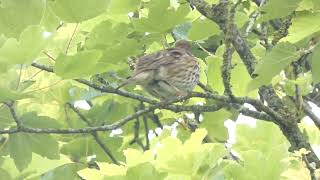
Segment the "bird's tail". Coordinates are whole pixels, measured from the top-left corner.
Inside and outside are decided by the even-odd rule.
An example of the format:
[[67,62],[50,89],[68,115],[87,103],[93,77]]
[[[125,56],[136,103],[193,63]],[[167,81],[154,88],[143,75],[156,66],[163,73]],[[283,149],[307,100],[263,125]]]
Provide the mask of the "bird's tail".
[[124,86],[125,86],[131,83],[130,80],[131,82],[131,78],[130,77],[123,82],[117,87],[116,88],[117,90]]

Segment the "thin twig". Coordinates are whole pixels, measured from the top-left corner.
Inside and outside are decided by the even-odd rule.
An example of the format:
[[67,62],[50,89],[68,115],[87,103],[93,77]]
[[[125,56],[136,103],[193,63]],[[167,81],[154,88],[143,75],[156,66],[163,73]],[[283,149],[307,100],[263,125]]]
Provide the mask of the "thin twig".
[[22,69],[23,65],[21,63],[19,70],[19,74],[17,82],[16,90],[18,90],[20,85],[22,74]]
[[[92,135],[94,139],[101,148],[104,151],[114,164],[120,165],[120,164],[113,155],[111,151],[102,141],[99,137],[97,132],[92,132],[91,135]],[[80,111],[71,104],[69,103],[66,104],[80,117],[80,119],[83,121],[89,126],[92,127],[93,125],[90,121],[90,120],[85,117]]]
[[18,131],[23,125],[23,124],[20,118],[18,118],[17,114],[14,108],[14,102],[12,101],[10,102],[4,102],[4,104],[8,107],[13,118],[17,126]]
[[[148,135],[149,133],[148,120],[146,115],[143,115],[142,119],[143,117],[143,119],[145,134],[145,142],[146,140],[145,146],[145,150],[149,150],[150,148],[150,143]],[[140,109],[144,109],[145,107],[142,101],[140,104]]]
[[62,80],[59,80],[47,86],[38,88],[38,89],[33,90],[25,92],[27,94],[29,94],[39,91],[50,88],[62,82]]
[[36,73],[29,77],[27,81],[29,81],[36,77],[36,76],[42,72],[44,71],[42,70],[37,71]]
[[162,123],[161,123],[159,118],[157,114],[153,113],[155,112],[153,110],[152,113],[151,112],[149,116],[152,121],[155,125],[158,125],[156,126],[160,128],[163,129],[163,127]]
[[[244,37],[247,37],[252,30],[256,21],[257,17],[260,16],[261,12],[261,8],[259,8],[251,15],[251,16],[249,20],[248,25],[245,32]],[[259,4],[259,7],[260,7],[264,4],[266,0],[261,0]]]
[[223,55],[223,63],[221,71],[221,75],[223,79],[224,89],[225,87],[225,93],[232,98],[233,96],[234,98],[232,91],[230,82],[231,78],[232,59],[232,55],[234,51],[233,47],[232,46],[232,42],[235,37],[234,35],[234,31],[236,26],[234,22],[235,15],[236,11],[236,7],[240,4],[241,0],[239,0],[235,5],[231,7],[230,12],[229,12],[228,7],[227,5],[225,12],[226,12],[226,16],[228,16],[226,32],[225,33],[225,45],[226,49]]
[[[229,97],[212,93],[199,93],[193,92],[195,93],[189,93],[191,94],[185,98],[197,97],[202,98],[206,98],[218,100],[227,103],[231,103],[229,102],[241,104],[248,103],[254,106],[258,106],[260,109],[264,109],[266,113],[270,112],[274,115],[279,119],[279,115],[274,114],[278,114],[270,108],[264,105],[264,104],[257,100],[251,99],[247,97],[238,98],[238,97],[233,100],[232,101]],[[75,81],[77,81],[82,84],[86,85],[102,92],[117,94],[126,97],[134,99],[152,104],[156,104],[160,102],[148,98],[147,97],[117,89],[110,87],[102,86],[98,86],[91,82],[87,80],[81,79],[75,79]],[[194,106],[183,106],[168,104],[167,106],[163,107],[162,108],[171,110],[175,112],[188,111],[193,111],[195,110],[201,112],[205,112],[211,109],[212,107],[213,109],[216,107]],[[53,72],[52,68],[47,66],[38,64],[36,63],[32,63],[32,66],[39,68],[49,72]]]
[[305,157],[307,156],[303,154],[302,156],[304,163],[305,161],[306,166],[309,171],[311,179],[312,180],[317,180],[315,169],[316,168],[312,166],[309,162],[307,157]]
[[312,119],[314,123],[317,127],[320,131],[320,117],[319,117],[315,114],[314,113],[311,108],[307,103],[308,102],[303,102],[302,106],[304,113]]
[[91,133],[94,139],[101,148],[104,151],[114,164],[120,165],[120,164],[113,155],[111,151],[102,141],[99,137],[97,132],[92,132],[94,133]]
[[55,62],[57,60],[47,52],[44,51],[43,53],[51,60]]
[[56,31],[58,31],[62,26],[63,28],[64,23],[61,23],[57,26]]
[[214,92],[207,87],[207,86],[200,82],[198,82],[198,86],[206,92],[211,93],[212,93]]
[[140,139],[140,124],[139,117],[137,117],[135,122],[134,125],[134,137],[129,144],[131,145],[135,143],[142,148],[143,152],[144,151],[146,150],[144,145],[143,144]]
[[214,54],[210,52],[201,45],[201,44],[197,42],[194,44],[197,44],[200,49],[208,54],[208,55],[213,56],[214,56]]
[[[256,104],[256,102],[251,102],[256,105],[255,108],[259,111],[263,111],[273,118],[273,122],[279,126],[282,132],[287,138],[291,145],[290,151],[304,148],[311,152],[307,155],[308,161],[316,163],[316,167],[320,167],[320,161],[312,149],[309,143],[305,138],[297,125],[295,120],[297,117],[292,113],[284,106],[284,102],[278,97],[271,86],[263,86],[259,88],[259,92],[264,98],[268,103],[268,107],[264,107],[262,102]],[[227,24],[227,18],[225,15],[224,10],[227,3],[220,1],[220,3],[215,5],[209,5],[206,1],[202,0],[186,0],[189,2],[203,15],[215,22],[219,25],[221,30],[225,32]],[[254,74],[255,66],[257,62],[255,57],[251,51],[248,43],[246,43],[246,39],[242,37],[240,32],[236,27],[234,30],[234,37],[232,43],[234,47],[247,69],[247,70],[253,79],[258,75]],[[237,104],[239,104],[239,99],[236,99]],[[292,119],[291,122],[288,118]]]
[[77,30],[79,23],[76,23],[76,25],[73,32],[71,37],[69,41],[66,49],[65,54],[68,54],[68,52],[71,42],[73,39]]
[[1,129],[0,134],[4,134],[20,132],[32,133],[41,134],[77,134],[89,133],[101,131],[108,131],[117,129],[124,125],[130,121],[142,115],[150,112],[156,109],[160,108],[160,109],[170,104],[177,102],[179,102],[186,99],[187,98],[181,97],[183,98],[176,98],[167,102],[163,102],[152,105],[148,107],[143,110],[140,110],[133,114],[119,120],[112,124],[100,126],[96,126],[83,128],[75,129],[70,128],[66,129],[44,128],[35,128],[23,126],[23,125],[18,117],[14,108],[13,109],[13,104],[5,103],[8,106],[13,117],[18,126],[19,127],[15,130],[13,129],[9,131],[7,130],[2,130]]

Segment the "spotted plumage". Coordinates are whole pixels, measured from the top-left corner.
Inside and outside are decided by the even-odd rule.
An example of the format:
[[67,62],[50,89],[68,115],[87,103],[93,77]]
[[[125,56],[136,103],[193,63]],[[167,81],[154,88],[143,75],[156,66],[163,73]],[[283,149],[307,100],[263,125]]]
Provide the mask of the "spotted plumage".
[[178,96],[182,96],[187,95],[188,92],[192,91],[197,84],[199,80],[199,71],[200,71],[197,59],[192,55],[191,50],[191,46],[189,42],[184,40],[179,40],[181,41],[176,42],[175,47],[156,52],[139,58],[135,66],[134,74],[126,81],[121,85],[117,88],[119,88],[124,85],[129,84],[136,84],[140,85],[150,94],[154,96],[163,100],[169,99]]

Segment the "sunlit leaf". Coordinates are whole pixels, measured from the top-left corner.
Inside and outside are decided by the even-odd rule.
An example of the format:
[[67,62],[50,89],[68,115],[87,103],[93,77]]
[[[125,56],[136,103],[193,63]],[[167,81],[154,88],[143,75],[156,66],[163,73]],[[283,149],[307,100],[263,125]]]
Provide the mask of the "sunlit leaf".
[[56,0],[53,9],[56,15],[58,16],[63,20],[69,22],[76,22],[78,23],[89,19],[99,15],[106,11],[109,4],[109,0],[77,0],[77,3],[71,0]]
[[311,62],[312,70],[312,75],[314,82],[315,83],[319,83],[320,81],[320,45],[318,45],[314,50],[314,52],[312,54],[312,64]]
[[109,46],[120,42],[125,39],[126,39],[127,36],[132,30],[129,25],[122,23],[118,24],[114,24],[110,21],[103,21],[94,28],[89,35],[89,36],[86,42],[86,47],[91,48],[96,48],[100,47]]
[[145,164],[140,164],[134,167],[132,167],[127,170],[126,179],[135,180],[152,179],[157,180],[161,180],[165,178],[166,177],[166,173],[164,172],[159,172],[155,169],[154,165],[153,167],[150,163],[143,163]]
[[13,100],[17,100],[29,97],[31,97],[26,94],[21,93],[14,91],[11,90],[6,88],[7,87],[1,87],[0,85],[0,102],[10,101]]
[[49,38],[43,36],[45,29],[39,26],[30,26],[24,30],[21,35],[18,42],[16,39],[12,38],[7,39],[6,41],[0,49],[0,63],[12,64],[18,64],[29,63],[33,61],[45,47],[48,42]]
[[221,142],[226,141],[228,138],[228,132],[225,126],[224,125],[224,121],[231,117],[231,113],[224,109],[221,109],[221,110],[214,112],[210,112],[204,113],[204,118],[202,123],[201,121],[200,127],[205,128],[208,130],[208,136],[211,140]]
[[199,18],[199,19],[193,22],[192,21],[192,26],[189,32],[188,31],[188,36],[190,40],[199,40],[206,39],[211,36],[220,33],[219,26],[210,20],[209,19],[205,19]]
[[54,67],[54,71],[55,73],[63,78],[68,79],[75,78],[84,77],[95,74],[96,72],[95,68],[99,59],[102,57],[102,52],[97,50],[89,50],[87,51],[83,51],[71,56],[67,56],[63,54],[60,54],[57,59],[56,61],[57,61]]
[[288,15],[294,11],[298,6],[301,1],[302,0],[284,0],[280,1],[276,0],[270,0],[265,4],[267,5],[262,6],[262,12],[266,13],[262,16],[261,20],[264,21],[266,21],[272,19],[284,17]]
[[140,0],[112,0],[110,4],[110,13],[119,14],[123,13],[124,14],[131,12],[134,12],[140,5]]
[[85,167],[83,165],[79,163],[70,163],[58,167],[52,170],[45,173],[41,176],[41,179],[49,180],[64,179],[77,179],[79,178],[77,172],[78,171]]
[[208,85],[216,91],[220,93],[223,93],[224,90],[223,81],[221,74],[222,58],[215,56],[208,56],[206,60],[208,64],[208,71],[207,75],[208,81]]
[[[319,20],[320,16],[320,13],[318,13],[314,12],[314,13],[307,11],[302,11],[304,12],[299,12],[293,17],[292,24],[289,29],[289,33],[287,37],[286,37],[283,39],[292,43],[295,43],[306,38],[314,33],[319,32],[320,30],[320,25],[317,23],[313,23],[318,20]],[[307,27],[309,28],[304,28]]]
[[[3,0],[1,1],[0,12],[0,34],[2,33],[6,35],[8,37],[19,38],[21,32],[23,32],[27,27],[31,25],[35,25],[39,24],[44,12],[46,1],[44,0]],[[31,50],[32,48],[28,49]]]
[[152,0],[148,6],[149,8],[149,13],[147,18],[144,18],[144,17],[134,21],[134,24],[137,29],[138,30],[146,32],[160,32],[162,33],[167,31],[174,27],[175,25],[183,23],[185,20],[185,16],[189,13],[190,9],[189,5],[185,4],[181,4],[176,11],[173,7],[169,7],[170,5],[170,1],[168,0]]
[[298,60],[299,54],[296,50],[295,46],[289,43],[280,43],[272,49],[272,51],[267,53],[259,62],[254,72],[254,74],[258,74],[258,77],[254,79],[249,83],[248,87],[248,91],[250,91],[259,87],[262,85],[265,85],[271,82],[271,79],[278,74],[287,66],[294,60]]

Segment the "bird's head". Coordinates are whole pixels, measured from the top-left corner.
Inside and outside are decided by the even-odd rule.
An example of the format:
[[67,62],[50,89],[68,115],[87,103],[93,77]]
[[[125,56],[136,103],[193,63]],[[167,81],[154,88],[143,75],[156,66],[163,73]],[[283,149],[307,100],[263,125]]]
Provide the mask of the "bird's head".
[[180,48],[185,49],[189,51],[191,51],[191,45],[190,41],[184,40],[183,39],[181,40],[176,41],[175,46],[176,48]]

